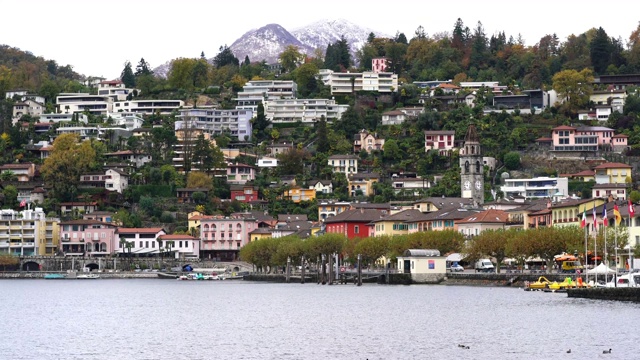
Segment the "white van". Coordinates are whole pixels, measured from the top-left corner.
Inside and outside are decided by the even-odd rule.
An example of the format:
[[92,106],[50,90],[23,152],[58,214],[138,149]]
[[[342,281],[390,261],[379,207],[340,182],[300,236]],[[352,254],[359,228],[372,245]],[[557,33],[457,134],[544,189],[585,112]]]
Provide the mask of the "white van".
[[494,266],[492,262],[488,259],[480,259],[476,262],[475,266],[475,270],[478,271],[486,272],[490,272],[494,271]]

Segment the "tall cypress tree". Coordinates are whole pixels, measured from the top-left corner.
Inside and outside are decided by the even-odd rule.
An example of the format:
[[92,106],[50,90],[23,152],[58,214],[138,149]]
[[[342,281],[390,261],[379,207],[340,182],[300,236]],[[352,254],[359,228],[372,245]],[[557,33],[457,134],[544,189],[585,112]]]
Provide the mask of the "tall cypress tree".
[[125,68],[123,70],[121,74],[121,80],[125,85],[127,88],[131,88],[135,87],[135,76],[132,69],[131,63],[128,60],[125,64]]
[[610,40],[607,34],[603,28],[599,27],[596,31],[596,33],[592,40],[590,44],[590,52],[591,64],[593,65],[594,71],[598,74],[604,74],[609,64],[609,61],[611,57],[611,52],[612,48]]

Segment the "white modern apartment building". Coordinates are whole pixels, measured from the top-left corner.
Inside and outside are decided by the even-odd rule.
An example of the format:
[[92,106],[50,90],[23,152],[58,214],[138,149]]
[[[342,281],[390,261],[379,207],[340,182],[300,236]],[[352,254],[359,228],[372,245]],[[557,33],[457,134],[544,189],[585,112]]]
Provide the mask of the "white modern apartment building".
[[242,141],[251,139],[252,131],[252,126],[251,121],[253,114],[252,110],[240,109],[223,110],[221,109],[182,109],[175,124],[175,131],[187,127],[193,127],[204,131],[212,135],[218,135],[228,130],[231,135]]
[[111,137],[117,139],[118,135],[122,137],[127,138],[131,135],[131,131],[117,127],[102,127],[98,126],[94,127],[90,126],[62,126],[58,128],[57,127],[56,132],[58,136],[62,134],[68,134],[70,133],[79,135],[81,141],[88,140],[92,138],[102,140],[107,137]]
[[320,77],[324,81],[325,85],[329,86],[332,94],[346,94],[355,91],[375,91],[383,93],[389,93],[398,89],[398,75],[390,72],[376,72],[348,73],[332,72],[330,70],[322,69]]
[[[73,115],[75,114],[69,113],[50,113],[44,114],[39,115],[39,123],[52,123],[69,122],[73,121]],[[84,114],[78,114],[77,121],[86,124],[88,123],[88,117]]]
[[9,254],[18,256],[54,255],[59,245],[59,224],[60,220],[56,218],[47,218],[42,208],[36,208],[32,210],[15,211],[10,209],[0,210],[0,254]]
[[557,197],[564,198],[568,196],[568,178],[564,177],[555,178],[547,177],[536,177],[538,178],[526,179],[505,179],[505,184],[501,188],[505,198],[515,196],[520,196],[528,199],[539,198],[553,198]]
[[348,109],[348,105],[344,105],[336,104],[335,100],[325,99],[275,99],[273,100],[268,100],[264,102],[265,113],[265,117],[273,123],[294,123],[300,121],[303,123],[312,123],[319,120],[324,116],[327,121],[339,120],[344,112]]
[[297,85],[294,81],[276,80],[258,80],[256,81],[250,81],[245,84],[242,91],[238,93],[236,100],[237,104],[236,109],[249,110],[256,114],[258,103],[267,100],[284,99],[295,99],[297,94]]
[[113,103],[111,98],[107,96],[96,95],[92,95],[88,93],[61,93],[56,99],[56,105],[59,112],[64,113],[88,112],[94,115],[105,115],[113,110]]
[[159,113],[161,115],[169,115],[174,111],[181,109],[184,105],[183,100],[131,100],[127,101],[118,101],[113,104],[113,112],[126,112],[147,115],[151,115]]
[[117,112],[113,113],[109,113],[107,117],[112,119],[114,125],[119,126],[124,126],[127,130],[131,130],[136,129],[142,127],[144,120],[139,114],[128,112]]

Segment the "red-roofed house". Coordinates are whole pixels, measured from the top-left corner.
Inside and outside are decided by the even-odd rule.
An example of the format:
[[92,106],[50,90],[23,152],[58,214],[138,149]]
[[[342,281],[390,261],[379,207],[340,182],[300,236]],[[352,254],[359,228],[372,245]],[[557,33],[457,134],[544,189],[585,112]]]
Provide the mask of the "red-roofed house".
[[25,182],[29,181],[34,177],[35,173],[35,163],[11,163],[0,166],[0,174],[11,171],[16,177],[19,182]]
[[607,162],[600,165],[594,168],[595,172],[595,180],[597,184],[626,184],[628,178],[630,183],[632,182],[631,173],[632,168],[630,165],[622,163]]
[[571,179],[575,179],[580,180],[586,182],[591,181],[595,181],[595,171],[593,170],[584,170],[577,173],[571,174],[561,174],[560,177],[567,177]]
[[348,239],[361,238],[372,236],[370,232],[370,223],[381,218],[386,214],[382,210],[361,208],[344,211],[334,216],[329,217],[324,221],[326,233],[337,233],[344,234]]
[[244,203],[248,203],[254,201],[259,200],[259,187],[251,185],[245,185],[230,185],[230,199],[233,201],[238,201]]
[[159,240],[159,236],[167,234],[163,228],[117,228],[116,232],[118,245],[117,253],[125,255],[130,254],[130,255],[143,256],[155,255],[161,253],[163,249],[165,251],[166,241]]
[[174,234],[170,235],[159,235],[158,240],[164,243],[166,248],[168,244],[170,249],[174,252],[177,258],[199,258],[200,244],[200,240],[192,236],[183,234]]
[[493,230],[504,229],[509,217],[508,213],[502,210],[490,209],[476,214],[473,214],[457,222],[459,232],[469,237],[479,235],[482,231],[491,229]]
[[575,127],[563,125],[552,129],[552,136],[553,142],[551,151],[570,151],[575,152],[592,151],[596,151],[604,147],[610,148],[615,151],[621,151],[626,148],[626,138],[614,138],[614,130],[610,128],[599,126],[587,126]]

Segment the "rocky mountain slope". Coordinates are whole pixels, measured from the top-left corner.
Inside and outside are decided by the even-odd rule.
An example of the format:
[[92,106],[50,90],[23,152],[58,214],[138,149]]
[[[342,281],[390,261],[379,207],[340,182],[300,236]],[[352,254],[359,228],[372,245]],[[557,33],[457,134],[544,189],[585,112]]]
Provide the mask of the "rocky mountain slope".
[[277,61],[277,57],[290,45],[297,46],[302,52],[311,53],[313,48],[300,42],[297,38],[284,28],[277,24],[269,24],[258,29],[251,30],[232,43],[230,48],[237,58],[242,62],[247,55],[251,61],[259,61],[264,60],[268,63],[273,63]]
[[[298,46],[302,52],[312,55],[315,49],[320,49],[324,52],[327,46],[344,36],[350,46],[351,52],[355,60],[355,52],[364,45],[370,33],[374,33],[378,37],[391,37],[391,36],[362,27],[343,19],[337,20],[321,20],[303,27],[298,28],[290,32],[279,24],[271,24],[249,31],[233,42],[230,48],[236,57],[242,62],[247,55],[252,62],[264,60],[268,63],[275,63],[280,53],[289,45]],[[153,70],[157,74],[165,77],[170,67],[170,61]]]

